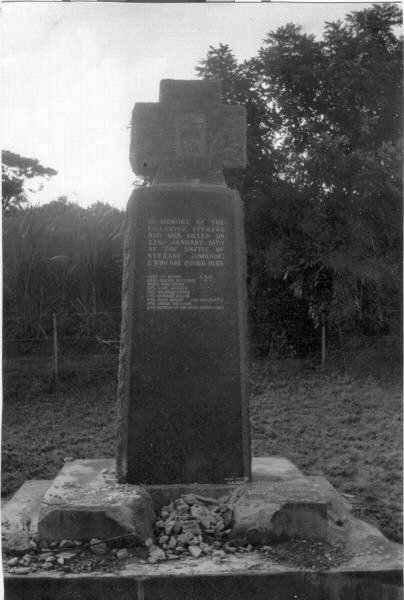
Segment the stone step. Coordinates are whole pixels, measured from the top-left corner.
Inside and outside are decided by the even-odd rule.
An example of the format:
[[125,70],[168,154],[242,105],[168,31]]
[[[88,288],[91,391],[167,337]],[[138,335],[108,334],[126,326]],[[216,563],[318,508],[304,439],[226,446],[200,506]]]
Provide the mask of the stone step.
[[329,504],[333,511],[343,514],[352,511],[352,506],[350,502],[336,490],[336,488],[322,475],[316,475],[314,476],[306,476],[306,479],[312,484],[313,488],[318,490]]
[[211,565],[198,567],[199,559],[195,559],[187,564],[164,570],[161,565],[142,565],[136,574],[129,569],[113,574],[103,574],[67,575],[63,574],[19,576],[6,575],[4,579],[5,600],[48,600],[56,598],[60,600],[90,600],[102,598],[128,600],[242,600],[249,598],[256,600],[340,600],[402,600],[402,571],[400,565],[392,565],[382,568],[376,566],[350,572],[339,569],[323,572],[308,570],[293,570],[281,565],[266,566],[253,559],[234,564],[233,568]]
[[252,482],[257,481],[270,481],[274,482],[278,481],[303,480],[307,481],[307,477],[289,460],[282,456],[266,456],[264,457],[253,457],[252,462]]
[[65,463],[63,467],[42,499],[38,519],[38,538],[41,544],[60,541],[64,539],[83,541],[94,538],[105,539],[127,534],[132,534],[138,543],[142,543],[153,535],[153,524],[155,520],[155,512],[152,498],[142,486],[119,484],[111,473],[113,462],[109,459],[83,459]]
[[327,504],[320,494],[291,462],[282,457],[259,457],[252,462],[253,477],[251,482],[240,484],[216,485],[202,484],[143,486],[116,483],[113,459],[76,460],[65,464],[42,500],[38,524],[38,536],[41,543],[66,539],[87,540],[95,537],[103,539],[133,533],[140,543],[152,535],[152,528],[155,517],[154,510],[185,493],[195,493],[216,498],[227,495],[234,506],[234,538],[245,538],[252,543],[264,543],[286,537],[300,537],[325,540],[327,536]]
[[[83,540],[95,537],[106,538],[131,532],[136,533],[140,542],[150,536],[154,514],[146,495],[138,486],[118,485],[116,481],[114,459],[83,459],[66,463],[53,481],[32,480],[25,483],[5,506],[3,513],[3,545],[6,550],[24,551],[29,548],[30,539],[37,534],[44,542],[71,539]],[[307,479],[291,461],[279,456],[266,457],[255,457],[252,461],[252,482],[244,486],[233,484],[224,485],[198,484],[145,486],[157,510],[182,494],[193,493],[218,498],[229,495],[236,490],[259,490],[265,506],[266,497],[284,499],[288,494],[295,499],[294,512],[304,505],[309,507],[309,512],[316,520],[320,510],[320,517],[324,516],[324,503],[320,495],[313,494]],[[136,521],[136,513],[141,506],[143,515],[149,515],[148,520],[143,518],[143,525]],[[133,521],[127,522],[128,509]],[[135,503],[133,497],[134,492],[138,499]],[[30,529],[25,525],[30,521]],[[300,499],[296,505],[297,495]]]
[[[217,499],[229,495],[235,490],[247,482],[241,481],[227,484],[193,484],[149,485],[145,486],[148,491],[151,495],[158,509],[183,494],[198,493],[205,496],[209,496]],[[303,474],[292,462],[285,458],[280,456],[271,456],[267,457],[252,457],[251,480],[252,483],[265,482],[296,482],[303,481],[308,483],[307,478]],[[112,472],[115,467],[111,464]]]
[[23,552],[29,550],[32,546],[32,540],[36,538],[38,529],[38,518],[40,502],[52,483],[52,480],[28,480],[23,484],[6,504],[2,508],[2,545],[4,550]]
[[[194,493],[215,498],[232,495],[235,518],[234,537],[245,537],[247,529],[255,540],[257,533],[251,530],[258,528],[264,535],[258,534],[257,542],[265,543],[275,537],[289,536],[311,537],[317,539],[327,539],[327,504],[323,497],[294,464],[283,456],[255,457],[252,461],[252,481],[241,485],[185,484],[145,486],[147,492],[141,487],[133,485],[117,485],[114,459],[94,459],[69,461],[65,464],[53,482],[42,482],[34,481],[25,483],[7,505],[3,515],[8,522],[4,529],[4,548],[10,550],[23,550],[28,548],[31,536],[37,533],[41,543],[56,542],[65,539],[87,540],[95,537],[104,539],[132,532],[140,543],[152,535],[154,512],[182,494]],[[30,530],[26,526],[27,521],[31,523]],[[137,517],[138,513],[142,515],[141,521]]]

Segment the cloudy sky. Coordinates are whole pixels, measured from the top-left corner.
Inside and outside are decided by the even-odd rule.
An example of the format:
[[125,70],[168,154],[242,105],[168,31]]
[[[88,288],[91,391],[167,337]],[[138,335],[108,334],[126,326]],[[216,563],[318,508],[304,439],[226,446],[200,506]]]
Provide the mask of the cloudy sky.
[[38,204],[64,195],[84,206],[100,200],[124,209],[131,190],[133,178],[128,160],[130,115],[135,101],[157,101],[159,82],[162,78],[193,79],[195,64],[206,55],[209,45],[229,44],[240,61],[256,54],[266,33],[290,21],[302,25],[305,31],[320,35],[325,22],[341,19],[349,12],[371,6],[364,3],[290,3],[152,4],[32,2],[3,3],[3,79],[4,85],[2,118],[3,148],[40,160],[45,165],[55,168],[59,173],[41,192],[31,197]]

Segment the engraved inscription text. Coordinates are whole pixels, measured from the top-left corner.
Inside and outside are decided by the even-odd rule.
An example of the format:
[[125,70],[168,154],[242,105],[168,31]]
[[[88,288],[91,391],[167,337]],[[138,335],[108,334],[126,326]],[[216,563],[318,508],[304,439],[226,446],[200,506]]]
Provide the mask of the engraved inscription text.
[[222,310],[224,301],[223,294],[224,242],[224,220],[220,218],[214,219],[198,219],[162,217],[158,218],[149,218],[147,224],[147,263],[148,267],[147,284],[147,310],[177,309],[184,310],[195,309],[205,309]]

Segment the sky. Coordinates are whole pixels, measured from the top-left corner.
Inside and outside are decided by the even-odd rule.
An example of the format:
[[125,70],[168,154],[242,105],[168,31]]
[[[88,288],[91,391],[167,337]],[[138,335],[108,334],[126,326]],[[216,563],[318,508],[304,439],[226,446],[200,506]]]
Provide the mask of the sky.
[[159,83],[162,78],[190,79],[195,77],[194,66],[205,57],[210,45],[228,44],[240,62],[255,55],[267,33],[289,22],[300,24],[306,32],[320,36],[325,22],[344,18],[347,13],[371,6],[365,3],[258,3],[154,4],[35,2],[12,2],[3,4],[3,52],[2,147],[27,157],[39,159],[42,164],[57,169],[58,175],[46,183],[42,191],[30,195],[31,203],[42,204],[63,195],[84,207],[101,200],[124,210],[135,180],[128,161],[131,111],[135,102],[157,102]]

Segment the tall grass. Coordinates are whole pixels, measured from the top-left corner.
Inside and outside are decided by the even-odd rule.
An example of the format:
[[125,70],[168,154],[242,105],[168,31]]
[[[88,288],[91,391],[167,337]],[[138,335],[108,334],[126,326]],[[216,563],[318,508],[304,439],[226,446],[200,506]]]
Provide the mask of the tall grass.
[[[45,319],[42,323],[41,317],[55,313],[70,313],[74,312],[93,313],[119,307],[121,299],[122,232],[124,213],[105,204],[97,203],[86,210],[62,198],[44,206],[30,208],[15,216],[5,217],[3,221],[4,310],[6,335],[10,338],[21,336],[33,336],[50,321]],[[7,321],[7,317],[26,316],[22,321]]]

